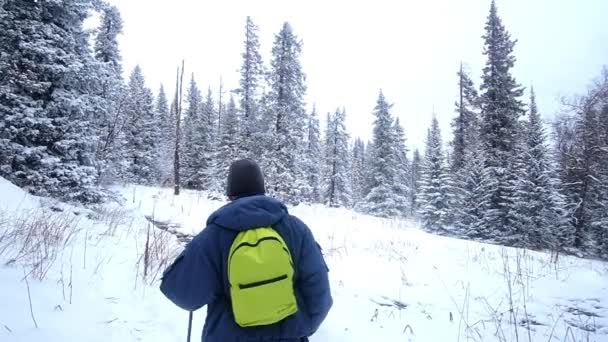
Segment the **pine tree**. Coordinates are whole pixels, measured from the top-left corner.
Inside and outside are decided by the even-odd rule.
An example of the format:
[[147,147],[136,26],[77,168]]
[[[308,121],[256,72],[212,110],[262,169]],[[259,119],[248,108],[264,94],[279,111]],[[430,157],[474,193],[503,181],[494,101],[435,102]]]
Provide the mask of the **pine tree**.
[[160,167],[159,163],[160,151],[160,127],[154,106],[154,98],[151,90],[145,86],[144,76],[140,67],[136,66],[130,76],[125,102],[125,112],[128,123],[126,131],[126,140],[128,148],[126,155],[128,164],[127,173],[127,180],[139,184],[157,184],[160,179]]
[[104,104],[99,106],[95,118],[95,127],[98,140],[96,158],[100,182],[107,183],[120,178],[125,172],[122,162],[124,158],[125,151],[124,130],[125,120],[122,105],[125,90],[122,75],[121,57],[118,46],[117,38],[122,32],[123,22],[117,7],[104,4],[101,17],[101,23],[95,38],[94,52],[98,65],[101,81],[101,96],[104,100]]
[[421,172],[421,158],[419,150],[416,148],[414,151],[412,160],[410,168],[410,178],[409,182],[410,192],[409,200],[410,214],[411,216],[415,215],[418,211],[419,207],[418,199],[419,195],[419,187]]
[[485,28],[486,32],[483,38],[485,39],[484,54],[488,57],[483,73],[481,88],[482,92],[480,99],[482,118],[480,127],[485,157],[485,166],[492,182],[488,184],[490,197],[484,219],[485,230],[490,231],[498,237],[498,241],[506,243],[516,238],[513,228],[517,225],[511,214],[515,201],[516,166],[518,138],[518,132],[522,130],[518,119],[523,113],[523,105],[519,99],[524,91],[511,75],[510,69],[514,66],[515,60],[513,53],[514,43],[498,15],[495,1],[492,1],[490,12]]
[[202,96],[193,74],[186,95],[187,108],[184,114],[183,158],[182,169],[183,183],[185,187],[199,190],[203,189],[203,181],[200,176],[200,169],[205,169],[205,151],[204,140],[200,139],[203,117]]
[[304,167],[308,182],[308,186],[309,190],[305,197],[305,201],[312,203],[320,203],[322,199],[321,182],[321,177],[322,151],[320,139],[320,132],[319,121],[316,110],[315,106],[309,116],[307,127],[308,132],[306,142],[306,149],[304,157]]
[[249,15],[246,20],[244,50],[242,54],[243,62],[241,69],[240,88],[235,91],[240,95],[240,103],[242,114],[242,126],[240,131],[242,150],[242,156],[251,158],[257,155],[259,151],[256,147],[256,138],[259,134],[258,125],[259,106],[258,102],[259,92],[264,71],[261,56],[259,51],[260,47],[258,35],[258,27],[253,22]]
[[223,192],[226,187],[226,176],[231,163],[239,158],[240,152],[238,144],[240,124],[235,101],[232,95],[221,118],[221,132],[218,143],[214,160],[215,164],[213,169],[216,173],[213,178],[210,190],[217,192]]
[[608,72],[605,71],[602,76],[589,90],[587,95],[581,97],[569,106],[574,112],[572,118],[572,126],[562,125],[562,131],[558,135],[560,172],[570,218],[574,231],[573,246],[587,254],[597,254],[606,249],[606,231],[608,227],[606,216],[606,184],[605,179],[606,149],[602,131],[605,123],[600,120],[603,116],[603,107],[608,98]]
[[401,216],[406,216],[410,211],[408,204],[409,194],[411,190],[409,186],[410,176],[410,167],[407,155],[408,151],[406,145],[405,133],[403,128],[400,123],[399,118],[397,118],[394,123],[393,128],[393,139],[395,158],[397,163],[395,166],[396,171],[394,188],[394,192],[397,198],[396,203],[397,209],[402,213]]
[[364,198],[365,178],[365,167],[364,169],[365,161],[365,143],[359,138],[357,138],[354,143],[352,151],[351,176],[351,186],[352,192],[353,206],[357,207]]
[[451,222],[452,196],[451,182],[447,168],[442,146],[442,139],[438,121],[434,116],[431,127],[428,131],[427,135],[425,155],[421,166],[420,187],[420,193],[418,199],[419,211],[420,217],[425,228],[437,232],[445,232]]
[[558,192],[558,182],[553,164],[546,142],[547,138],[535,99],[535,94],[532,87],[531,92],[529,111],[529,118],[525,125],[524,137],[525,151],[523,161],[523,173],[518,183],[517,194],[516,211],[522,224],[521,245],[526,247],[545,248],[553,248],[559,245],[564,246],[570,245],[570,234],[566,229],[563,198]]
[[156,102],[156,116],[159,122],[160,131],[159,135],[160,139],[159,144],[159,157],[160,179],[163,184],[169,184],[171,181],[171,176],[173,172],[173,158],[175,139],[175,118],[172,111],[169,108],[168,100],[163,86],[161,83]]
[[369,192],[366,196],[365,200],[365,204],[362,209],[370,214],[382,217],[397,217],[405,214],[401,209],[404,200],[401,195],[395,192],[395,185],[398,177],[397,166],[398,162],[397,157],[393,121],[393,117],[390,111],[391,106],[386,100],[381,90],[376,105],[374,112],[375,117],[373,133],[373,147],[371,151],[371,158],[367,166],[369,169],[368,182]]
[[219,172],[219,164],[217,160],[217,150],[220,137],[216,134],[221,130],[215,129],[222,123],[218,123],[218,110],[216,110],[215,104],[211,88],[209,87],[205,101],[202,107],[202,119],[199,127],[195,130],[197,134],[196,137],[199,140],[197,145],[202,147],[202,158],[198,160],[199,164],[196,168],[197,175],[195,177],[199,179],[204,188],[212,191],[219,192],[223,192],[222,183],[223,179],[215,179]]
[[99,95],[101,91],[101,75],[91,52],[89,32],[83,29],[83,23],[93,9],[93,2],[85,0],[66,0],[61,2],[51,1],[3,1],[0,6],[0,176],[33,193],[45,196],[55,196],[70,200],[95,201],[100,199],[95,187],[97,172],[94,166],[95,151],[97,142],[92,118],[104,101]]
[[301,191],[301,186],[305,181],[303,170],[299,157],[303,149],[304,128],[307,121],[303,98],[306,90],[304,81],[305,77],[300,64],[301,42],[293,32],[289,24],[285,23],[280,32],[276,35],[272,51],[271,69],[269,74],[268,115],[273,120],[271,145],[264,156],[264,164],[266,168],[269,192],[286,201],[294,203],[298,200],[298,195]]
[[345,122],[346,116],[345,110],[337,109],[333,115],[328,115],[328,124],[326,133],[325,158],[324,197],[327,204],[332,207],[346,207],[350,206],[351,200],[351,189],[349,179],[349,148],[348,144],[349,136],[346,130]]
[[[601,163],[599,172],[601,201],[603,208],[608,208],[608,91],[601,110],[599,119],[600,123],[600,159]],[[603,209],[599,213],[597,235],[598,243],[601,255],[604,258],[608,258],[608,210]],[[608,79],[608,69],[604,69],[604,77]]]
[[453,148],[451,159],[451,165],[452,171],[456,174],[464,166],[465,162],[464,156],[468,145],[473,144],[473,140],[479,127],[478,109],[479,107],[479,96],[473,82],[461,62],[460,70],[457,75],[459,79],[459,101],[455,103],[457,116],[452,122],[454,139],[452,144]]
[[454,206],[453,204],[455,235],[471,239],[487,239],[492,236],[492,232],[486,230],[487,228],[484,224],[484,216],[488,207],[489,199],[488,189],[491,182],[490,176],[485,167],[485,159],[484,150],[478,140],[473,139],[471,144],[467,145],[464,151],[463,159],[464,163],[458,173],[453,174],[455,183],[454,192]]

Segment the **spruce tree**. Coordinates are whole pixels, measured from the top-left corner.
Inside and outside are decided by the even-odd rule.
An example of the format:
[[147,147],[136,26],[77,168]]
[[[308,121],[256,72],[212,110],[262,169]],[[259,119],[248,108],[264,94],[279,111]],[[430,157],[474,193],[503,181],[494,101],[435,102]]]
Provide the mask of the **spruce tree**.
[[235,101],[232,95],[221,118],[221,126],[220,135],[216,149],[214,161],[215,164],[213,169],[216,173],[213,178],[210,190],[217,192],[223,192],[226,187],[225,179],[231,163],[239,158],[240,154],[240,150],[238,144],[240,124]]
[[312,203],[319,203],[322,201],[321,180],[321,168],[323,152],[321,146],[319,121],[315,106],[309,116],[309,120],[307,126],[307,130],[306,149],[304,157],[305,169],[305,174],[307,175],[309,191],[305,197],[305,201]]
[[196,189],[200,190],[203,189],[203,180],[199,177],[200,173],[200,168],[205,168],[204,161],[205,148],[202,144],[204,143],[200,137],[203,118],[203,101],[201,93],[195,80],[193,74],[186,95],[186,99],[187,107],[184,113],[183,145],[182,174],[183,183],[186,188]]
[[400,194],[396,193],[395,186],[398,176],[397,167],[398,163],[397,158],[394,129],[394,120],[390,110],[391,106],[386,100],[381,90],[374,111],[375,118],[373,133],[373,147],[371,151],[371,156],[367,168],[369,169],[368,180],[369,191],[365,199],[365,203],[362,208],[365,212],[382,217],[396,217],[406,214],[401,210],[402,200]]
[[480,101],[482,116],[480,128],[485,157],[485,167],[492,181],[488,186],[490,196],[487,209],[484,216],[484,230],[493,231],[492,235],[496,235],[499,241],[507,243],[515,238],[513,229],[517,225],[512,216],[512,210],[515,203],[515,186],[517,174],[516,166],[518,138],[518,132],[522,129],[518,119],[524,112],[520,98],[524,91],[511,74],[511,69],[514,65],[515,61],[513,50],[515,43],[511,38],[498,15],[495,1],[492,1],[490,12],[485,28],[486,32],[484,36],[484,53],[487,57],[486,65],[483,70]]
[[240,95],[240,105],[242,113],[242,125],[239,133],[241,136],[242,156],[250,158],[256,156],[260,152],[256,147],[257,144],[256,139],[259,134],[258,125],[259,106],[258,101],[261,84],[264,70],[260,53],[260,47],[258,35],[258,27],[253,22],[249,15],[246,20],[244,48],[242,55],[243,62],[240,71],[240,87],[235,92]]
[[217,147],[219,142],[218,129],[216,129],[220,124],[218,121],[218,111],[215,106],[213,95],[209,86],[205,101],[202,107],[202,117],[196,130],[197,146],[202,146],[202,158],[197,161],[199,163],[194,170],[196,174],[195,178],[198,179],[205,189],[209,189],[215,191],[222,191],[221,186],[222,183],[215,179],[218,174],[219,165],[217,159]]
[[419,150],[416,148],[414,151],[412,160],[410,168],[410,178],[409,182],[410,192],[409,200],[410,214],[412,216],[417,214],[419,206],[418,202],[421,165],[422,162]]
[[126,142],[128,148],[126,152],[127,170],[127,175],[126,180],[139,184],[149,184],[153,185],[158,183],[160,179],[160,167],[159,163],[160,151],[160,127],[159,122],[154,105],[154,98],[151,90],[145,86],[145,80],[141,68],[137,65],[131,73],[124,105],[127,122],[126,135]]
[[345,122],[346,116],[345,110],[337,109],[333,115],[328,115],[328,124],[326,134],[325,155],[324,197],[326,203],[332,207],[346,207],[350,206],[351,200],[351,190],[349,178],[349,172],[350,164],[348,140],[349,136],[346,130]]
[[573,246],[585,253],[595,255],[599,253],[605,253],[606,243],[605,237],[608,227],[606,217],[606,184],[605,180],[606,148],[602,130],[605,124],[599,119],[603,117],[604,105],[608,98],[608,72],[604,72],[603,77],[598,80],[589,88],[588,93],[570,104],[569,108],[573,109],[572,118],[572,126],[567,125],[568,121],[562,122],[561,131],[558,135],[560,173],[569,214],[574,231],[574,237]]
[[354,142],[352,152],[351,175],[352,203],[353,202],[353,207],[357,207],[364,198],[365,178],[365,143],[358,137]]
[[171,178],[173,171],[173,159],[175,140],[175,118],[170,108],[164,87],[161,83],[156,101],[156,117],[158,118],[160,131],[159,136],[159,159],[160,179],[162,184],[168,184],[171,182]]
[[457,115],[452,122],[453,133],[454,139],[452,143],[453,149],[451,157],[451,165],[452,171],[456,174],[465,165],[465,151],[468,145],[475,143],[473,140],[477,136],[477,132],[479,125],[478,111],[479,107],[479,96],[473,82],[461,62],[460,70],[457,74],[459,79],[459,100],[455,103]]
[[451,222],[452,194],[451,181],[443,151],[441,134],[437,118],[433,117],[432,124],[427,134],[425,154],[421,167],[420,185],[420,192],[418,197],[419,213],[424,227],[429,230],[437,232],[445,232]]
[[480,142],[472,139],[472,143],[467,145],[464,151],[463,159],[464,163],[459,171],[453,175],[455,184],[454,189],[454,204],[453,206],[455,235],[471,239],[489,239],[492,235],[492,231],[488,231],[484,223],[484,216],[489,204],[489,196],[488,191],[491,180],[486,168],[485,167],[485,153]]
[[271,138],[270,147],[266,149],[263,163],[266,171],[269,192],[286,201],[296,203],[301,189],[301,182],[305,181],[303,173],[303,166],[299,157],[303,149],[304,128],[307,121],[303,98],[306,90],[305,77],[299,61],[302,43],[294,33],[290,25],[285,23],[280,32],[276,35],[272,50],[271,68],[268,79],[269,92],[267,108],[269,112],[265,114],[272,120]]
[[101,75],[91,52],[89,32],[83,29],[83,24],[93,9],[93,1],[82,0],[50,1],[10,1],[0,2],[0,176],[38,195],[61,197],[68,200],[89,201],[100,200],[95,187],[97,173],[94,163],[97,140],[92,118],[105,101],[101,97]]
[[115,6],[103,5],[101,17],[101,23],[96,32],[94,52],[98,65],[101,83],[101,96],[105,102],[99,106],[95,120],[95,127],[98,140],[96,152],[97,167],[99,174],[99,182],[108,183],[114,180],[118,180],[125,171],[122,162],[124,158],[125,148],[124,133],[125,119],[122,107],[124,95],[124,85],[122,75],[121,57],[118,46],[117,38],[122,32],[123,22],[119,11]]
[[554,248],[559,245],[566,246],[570,244],[570,235],[566,228],[564,211],[564,201],[558,191],[558,182],[552,159],[546,143],[547,138],[535,99],[535,94],[532,87],[531,92],[528,120],[525,124],[524,136],[525,151],[523,161],[523,173],[517,187],[517,194],[516,211],[520,217],[522,238],[519,243],[525,247],[544,248]]
[[410,212],[408,204],[409,194],[411,190],[409,185],[410,177],[410,164],[407,155],[408,151],[406,145],[405,133],[403,128],[400,123],[399,118],[397,118],[394,123],[393,128],[393,139],[395,158],[397,164],[395,165],[396,173],[395,178],[394,191],[396,198],[396,205],[402,216],[407,216]]

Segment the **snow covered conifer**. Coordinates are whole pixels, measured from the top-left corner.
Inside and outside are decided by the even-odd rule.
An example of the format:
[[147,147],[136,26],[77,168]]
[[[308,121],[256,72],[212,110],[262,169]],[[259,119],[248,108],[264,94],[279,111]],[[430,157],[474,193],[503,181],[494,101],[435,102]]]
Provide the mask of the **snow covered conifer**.
[[365,143],[359,138],[355,139],[352,151],[351,176],[352,201],[354,207],[357,207],[363,199],[365,195],[364,193],[365,183],[365,169],[364,169],[366,161],[365,160]]
[[369,190],[362,209],[368,213],[382,217],[397,217],[405,214],[400,209],[402,203],[398,203],[401,197],[395,193],[395,189],[394,185],[397,180],[397,160],[395,150],[395,137],[393,124],[394,120],[390,110],[391,106],[386,100],[381,90],[374,111],[375,118],[373,133],[373,146],[367,167],[369,173],[367,177]]
[[348,140],[349,136],[346,130],[345,122],[346,116],[345,110],[337,109],[335,113],[328,118],[328,123],[326,135],[325,154],[324,197],[327,204],[332,207],[346,207],[350,206],[351,200],[351,191],[349,174],[350,164]]
[[525,151],[523,161],[523,173],[517,187],[517,197],[516,210],[523,220],[522,237],[521,242],[523,246],[539,248],[553,248],[560,244],[567,243],[569,233],[566,226],[564,211],[564,201],[558,191],[558,182],[552,159],[546,143],[546,135],[536,103],[534,90],[531,90],[529,118],[525,125],[524,136]]
[[128,123],[126,130],[126,135],[127,149],[126,155],[128,164],[127,175],[127,180],[140,184],[157,184],[160,179],[160,169],[159,165],[160,147],[160,127],[154,104],[154,98],[151,90],[145,86],[144,76],[140,67],[137,65],[131,73],[124,105],[125,113]]
[[212,191],[221,192],[226,188],[225,180],[231,163],[239,158],[240,150],[238,145],[240,124],[235,101],[232,95],[221,119],[221,132],[214,156],[214,170],[216,173],[213,178],[213,185],[211,188]]
[[465,165],[465,152],[468,145],[475,143],[473,139],[477,137],[477,132],[479,124],[478,112],[479,102],[479,96],[472,80],[467,72],[461,64],[460,71],[458,72],[459,82],[459,101],[456,102],[456,111],[457,115],[452,122],[454,139],[452,143],[453,147],[451,158],[451,167],[453,172],[456,173]]
[[264,72],[261,55],[259,51],[260,47],[258,35],[258,27],[254,24],[252,19],[248,16],[246,20],[245,33],[244,50],[242,54],[242,63],[240,71],[240,87],[235,92],[240,95],[240,105],[242,113],[242,125],[240,130],[242,150],[242,156],[249,157],[254,157],[257,150],[254,146],[258,143],[255,140],[259,132],[258,128],[259,104],[258,105],[259,92]]
[[306,148],[304,158],[304,166],[305,172],[308,182],[309,191],[306,195],[305,200],[312,203],[320,203],[322,195],[321,186],[321,175],[323,152],[321,147],[319,119],[316,111],[316,107],[314,107],[308,119],[307,130]]
[[122,75],[121,55],[119,51],[117,37],[122,33],[123,23],[119,10],[114,6],[104,5],[102,10],[100,27],[97,29],[94,46],[94,52],[98,65],[101,85],[100,92],[104,102],[98,109],[94,119],[98,140],[96,152],[97,166],[101,182],[109,182],[119,179],[124,173],[125,142],[124,140],[125,118],[122,106],[125,90]]
[[407,156],[408,151],[406,145],[405,133],[403,128],[400,123],[399,118],[397,118],[394,123],[393,128],[393,143],[394,145],[393,150],[395,154],[396,165],[395,166],[396,173],[394,186],[395,200],[397,208],[401,213],[401,217],[410,214],[408,197],[410,190],[409,182],[410,180],[410,165]]
[[409,179],[410,194],[409,199],[410,215],[414,215],[417,214],[419,205],[418,206],[419,187],[421,167],[422,162],[419,150],[416,148],[414,151],[412,160],[410,168],[410,181]]
[[204,139],[201,139],[201,132],[203,117],[203,101],[201,93],[195,80],[193,74],[187,91],[186,98],[187,107],[184,113],[183,158],[182,170],[183,174],[183,182],[186,187],[194,189],[203,189],[203,180],[199,177],[201,169],[204,169],[205,153]]
[[487,58],[486,65],[483,70],[480,101],[481,109],[480,137],[482,141],[485,154],[485,167],[492,181],[488,186],[488,192],[490,196],[484,219],[485,230],[496,230],[494,235],[502,239],[512,239],[514,235],[514,226],[511,215],[515,200],[514,182],[517,178],[514,161],[518,156],[519,133],[521,126],[519,119],[524,112],[523,103],[519,100],[524,91],[511,74],[515,61],[513,50],[515,43],[511,38],[498,15],[495,1],[492,1],[490,12],[485,27],[486,32],[484,36],[484,54]]
[[431,128],[428,130],[425,154],[421,167],[420,185],[420,192],[418,197],[419,213],[424,227],[430,230],[440,232],[445,232],[451,222],[452,198],[451,200],[452,193],[450,176],[447,168],[442,145],[441,133],[437,119],[433,117]]
[[272,122],[272,135],[269,148],[265,152],[264,160],[269,192],[281,199],[293,203],[297,202],[303,179],[302,165],[299,160],[299,154],[303,151],[304,131],[306,124],[306,115],[303,98],[306,90],[304,74],[299,60],[302,44],[288,23],[284,23],[280,32],[276,35],[272,50],[271,68],[268,79],[269,92],[267,106],[266,120]]
[[66,0],[61,2],[51,1],[3,1],[0,6],[0,175],[35,194],[61,197],[68,200],[95,201],[99,199],[95,186],[97,173],[94,162],[97,141],[92,119],[103,100],[100,96],[100,76],[89,43],[89,33],[83,29],[83,22],[93,10],[93,1]]

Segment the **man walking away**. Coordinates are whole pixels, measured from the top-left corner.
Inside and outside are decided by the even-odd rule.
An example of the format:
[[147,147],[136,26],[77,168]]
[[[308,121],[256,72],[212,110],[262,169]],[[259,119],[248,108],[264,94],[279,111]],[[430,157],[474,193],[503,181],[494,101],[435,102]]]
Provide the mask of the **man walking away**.
[[327,267],[319,247],[310,230],[301,220],[289,214],[285,205],[266,195],[263,176],[259,166],[251,160],[244,159],[234,162],[229,169],[227,194],[231,202],[218,210],[208,218],[206,228],[199,233],[162,276],[161,292],[174,303],[185,310],[194,311],[207,305],[207,316],[202,335],[203,342],[262,341],[306,341],[319,327],[326,317],[332,305]]

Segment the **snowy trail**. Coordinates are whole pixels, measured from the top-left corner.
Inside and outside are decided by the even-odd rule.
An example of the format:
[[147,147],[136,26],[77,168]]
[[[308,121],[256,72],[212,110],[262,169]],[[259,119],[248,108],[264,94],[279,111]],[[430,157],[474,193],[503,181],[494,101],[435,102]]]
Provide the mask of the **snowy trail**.
[[[309,225],[322,246],[329,266],[335,304],[328,318],[312,341],[505,341],[563,341],[567,334],[576,341],[608,341],[608,267],[606,263],[561,256],[555,264],[549,254],[508,248],[430,235],[418,229],[413,222],[377,219],[342,209],[329,209],[322,206],[298,206],[289,210]],[[143,216],[148,215],[155,220],[175,224],[172,228],[184,234],[195,234],[202,229],[207,216],[224,203],[206,199],[201,193],[187,191],[178,198],[173,197],[170,190],[141,187],[117,188],[126,200],[123,206],[110,205],[92,211],[63,205],[66,212],[79,212],[81,230],[55,264],[44,281],[29,280],[33,305],[39,329],[33,327],[22,270],[14,265],[0,267],[0,341],[184,341],[188,314],[175,307],[159,293],[157,280],[148,286],[141,282],[141,260],[150,224]],[[1,183],[2,190],[12,191],[12,200],[0,206],[5,212],[50,205]],[[199,337],[205,315],[203,309],[195,314],[193,336]],[[178,252],[181,244],[172,234],[164,241]],[[62,297],[72,283],[72,300]],[[66,280],[71,269],[73,280]]]

